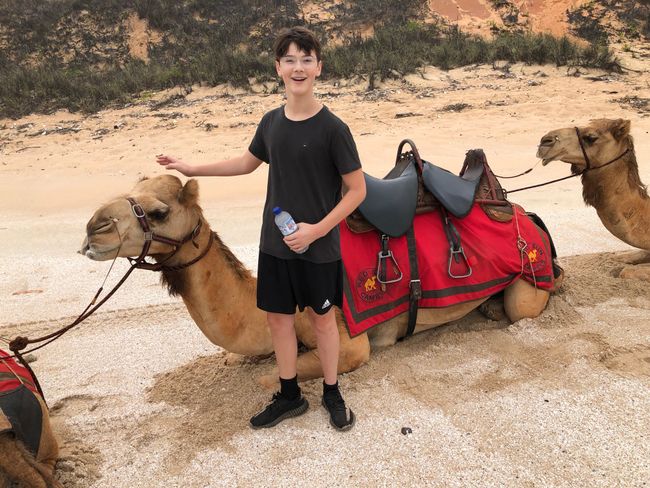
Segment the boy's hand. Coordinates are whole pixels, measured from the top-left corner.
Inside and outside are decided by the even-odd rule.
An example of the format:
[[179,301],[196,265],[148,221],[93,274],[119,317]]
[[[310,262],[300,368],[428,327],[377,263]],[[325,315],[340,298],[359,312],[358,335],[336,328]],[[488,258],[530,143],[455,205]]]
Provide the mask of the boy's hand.
[[292,234],[283,238],[284,242],[288,245],[291,250],[295,252],[305,248],[315,241],[323,236],[321,233],[320,227],[316,224],[310,224],[301,222],[297,224],[298,230]]
[[186,163],[174,157],[161,154],[156,155],[156,162],[168,170],[176,170],[185,176],[191,176],[192,171],[192,167]]

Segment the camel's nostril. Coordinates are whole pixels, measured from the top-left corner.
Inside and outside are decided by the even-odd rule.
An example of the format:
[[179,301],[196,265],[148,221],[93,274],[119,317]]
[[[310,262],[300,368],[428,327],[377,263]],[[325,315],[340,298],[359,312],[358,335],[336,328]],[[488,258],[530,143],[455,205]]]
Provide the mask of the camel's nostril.
[[548,146],[553,145],[556,141],[556,139],[557,138],[545,136],[547,137],[543,137],[540,142],[540,146]]
[[92,234],[95,234],[107,232],[111,229],[114,223],[112,219],[108,221],[104,221],[97,224],[90,229]]

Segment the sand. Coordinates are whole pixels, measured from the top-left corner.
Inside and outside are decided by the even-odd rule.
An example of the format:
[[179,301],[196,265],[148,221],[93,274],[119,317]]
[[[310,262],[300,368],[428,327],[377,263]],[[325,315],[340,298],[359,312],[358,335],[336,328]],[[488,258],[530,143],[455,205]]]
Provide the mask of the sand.
[[[583,205],[579,180],[572,179],[549,187],[513,194],[512,200],[539,214],[550,228],[568,277],[541,317],[516,323],[492,322],[477,314],[373,353],[369,364],[340,378],[347,399],[358,415],[357,427],[343,435],[330,428],[320,403],[318,380],[302,385],[312,406],[306,415],[283,423],[271,431],[250,431],[247,420],[270,396],[255,380],[272,369],[273,359],[234,362],[200,333],[179,299],[167,296],[154,273],[140,271],[90,320],[35,355],[34,368],[43,384],[63,451],[57,475],[66,487],[317,486],[645,486],[650,478],[650,294],[646,283],[618,278],[623,253],[632,249],[605,231],[593,208]],[[0,121],[0,296],[3,304],[0,337],[35,336],[67,324],[85,307],[111,265],[77,255],[92,211],[112,196],[127,192],[140,176],[161,174],[153,155],[165,152],[198,164],[237,154],[245,149],[263,112],[282,103],[281,95],[196,86],[187,97],[153,109],[151,100],[88,117],[64,112]],[[615,101],[627,96],[650,97],[647,61],[629,55],[625,62],[636,70],[620,75],[545,66],[478,66],[444,72],[431,67],[368,92],[363,79],[321,83],[317,91],[324,102],[350,125],[366,171],[378,177],[389,171],[400,139],[412,138],[424,158],[457,173],[468,149],[483,148],[496,174],[515,174],[535,164],[536,144],[545,132],[602,117],[631,119],[642,181],[650,181],[649,109]],[[202,206],[213,228],[247,266],[254,270],[267,172],[263,168],[250,176],[200,180]],[[557,162],[503,185],[511,189],[569,174],[568,165]],[[107,283],[114,283],[128,264],[119,260]],[[173,90],[154,95],[158,102],[179,93]]]

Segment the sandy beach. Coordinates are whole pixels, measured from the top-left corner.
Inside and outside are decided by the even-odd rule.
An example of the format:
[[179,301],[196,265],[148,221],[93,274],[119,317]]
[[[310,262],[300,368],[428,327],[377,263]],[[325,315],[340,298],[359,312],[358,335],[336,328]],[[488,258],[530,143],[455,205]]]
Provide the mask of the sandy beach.
[[[210,343],[193,323],[180,299],[168,297],[155,273],[138,270],[98,313],[56,342],[35,354],[34,368],[44,388],[62,449],[57,476],[66,487],[333,486],[646,486],[650,479],[650,292],[642,281],[618,279],[622,253],[633,249],[606,231],[593,208],[584,205],[578,178],[513,195],[510,199],[541,216],[551,231],[567,278],[540,317],[511,324],[488,320],[476,312],[459,321],[413,337],[390,348],[374,352],[368,364],[340,379],[348,401],[359,418],[352,432],[341,434],[330,428],[320,402],[320,381],[308,381],[302,386],[312,406],[306,415],[283,423],[271,431],[251,431],[247,420],[270,396],[255,380],[272,369],[273,359],[230,362],[222,349]],[[139,178],[163,173],[153,155],[172,154],[198,164],[238,154],[246,148],[263,113],[283,102],[281,94],[195,86],[189,95],[171,100],[180,90],[169,90],[132,105],[87,116],[62,112],[0,121],[0,296],[3,311],[0,338],[40,335],[69,323],[87,305],[109,269],[110,262],[94,262],[78,254],[91,213],[111,197],[128,192]],[[391,169],[400,140],[412,138],[424,159],[458,173],[467,150],[482,147],[495,174],[516,174],[536,164],[535,150],[541,136],[553,129],[586,124],[591,118],[629,118],[642,181],[650,182],[650,107],[630,104],[631,97],[650,99],[648,60],[626,52],[624,74],[561,67],[516,65],[478,66],[445,71],[430,67],[367,91],[365,79],[320,82],[316,91],[323,102],[350,125],[366,172],[381,177]],[[262,168],[249,176],[200,179],[201,205],[212,227],[245,265],[255,271],[267,172]],[[506,188],[513,189],[570,174],[568,165],[556,161],[519,179],[501,181]],[[118,260],[106,284],[107,289],[128,267],[126,260]]]

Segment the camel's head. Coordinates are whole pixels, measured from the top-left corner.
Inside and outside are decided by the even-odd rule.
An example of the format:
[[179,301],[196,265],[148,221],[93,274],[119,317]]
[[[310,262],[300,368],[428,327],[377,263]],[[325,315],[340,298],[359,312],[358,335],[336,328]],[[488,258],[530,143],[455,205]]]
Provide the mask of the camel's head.
[[[87,234],[80,252],[91,259],[99,261],[112,259],[116,257],[136,257],[140,255],[145,242],[143,229],[137,219],[127,198],[131,198],[142,207],[151,230],[157,235],[179,240],[190,234],[201,218],[201,211],[198,205],[198,183],[194,180],[189,180],[184,186],[177,176],[163,175],[153,178],[140,180],[129,194],[117,198],[101,206],[94,214],[88,223],[86,229]],[[148,254],[153,255],[165,254],[173,251],[173,245],[153,241]]]
[[554,130],[543,136],[538,147],[537,157],[542,159],[543,166],[556,159],[573,165],[574,170],[579,171],[585,169],[587,165],[578,138],[581,140],[591,166],[596,167],[603,165],[622,154],[630,145],[630,121],[621,119],[600,119],[590,121],[589,125],[577,128],[571,127]]

